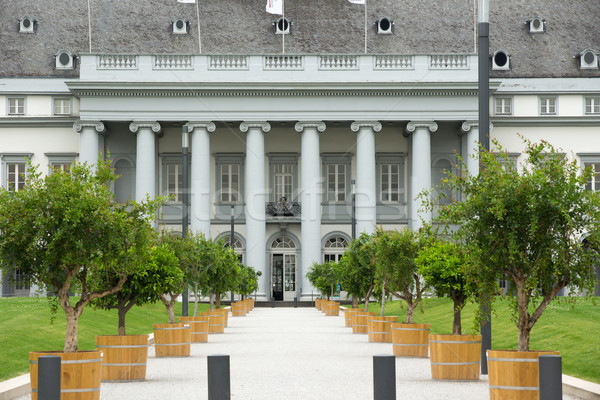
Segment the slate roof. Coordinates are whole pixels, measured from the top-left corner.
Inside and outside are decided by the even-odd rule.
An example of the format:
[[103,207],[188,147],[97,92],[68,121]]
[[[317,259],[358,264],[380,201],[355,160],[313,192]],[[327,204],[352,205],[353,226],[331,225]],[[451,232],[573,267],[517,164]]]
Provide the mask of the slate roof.
[[[512,70],[505,72],[492,71],[492,77],[565,77],[600,76],[599,70],[581,71],[574,56],[584,49],[600,50],[600,6],[597,0],[490,0],[490,54],[501,48],[511,55]],[[54,56],[60,50],[68,50],[75,54],[89,53],[88,0],[12,0],[3,2],[0,19],[0,77],[78,77],[78,69],[58,72],[54,67]],[[368,52],[382,54],[474,53],[475,49],[476,0],[367,0]],[[164,53],[199,54],[196,4],[179,3],[175,0],[89,0],[91,7],[91,53],[128,53],[149,54]],[[292,21],[292,34],[285,37],[285,52],[289,54],[359,54],[364,52],[364,6],[352,4],[345,0],[285,0],[286,17]],[[265,0],[199,0],[201,51],[207,54],[276,54],[282,52],[282,36],[274,34],[273,23],[278,17],[265,12]],[[543,17],[547,23],[547,33],[530,35],[524,22],[534,16]],[[18,20],[25,15],[38,20],[35,34],[18,33]],[[393,35],[377,35],[374,22],[385,16],[394,22]],[[191,21],[188,35],[172,35],[170,25],[177,17]]]

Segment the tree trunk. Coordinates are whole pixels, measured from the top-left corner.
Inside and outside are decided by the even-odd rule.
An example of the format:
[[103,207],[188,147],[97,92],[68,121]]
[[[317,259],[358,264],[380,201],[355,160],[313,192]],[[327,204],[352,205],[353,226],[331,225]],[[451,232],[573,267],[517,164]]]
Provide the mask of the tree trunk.
[[382,288],[382,292],[381,309],[381,316],[384,316],[385,308],[385,301],[386,303],[385,295],[386,295],[385,291],[386,285],[384,281]]
[[118,335],[126,335],[125,322],[126,309],[125,308],[120,306],[118,309]]
[[199,292],[197,283],[195,283],[194,286],[194,294],[195,298],[194,305],[194,312],[193,317],[197,316],[198,310],[198,304]]
[[459,304],[455,301],[454,304],[454,317],[453,321],[452,334],[455,335],[460,335],[462,334],[461,329],[461,305]]
[[518,316],[518,322],[517,326],[518,330],[518,351],[529,351],[529,336],[531,328],[529,326],[529,320],[530,316],[528,311],[529,295],[525,288],[525,282],[520,280],[515,281],[517,288]]
[[369,299],[372,292],[374,288],[374,284],[373,286],[372,284],[365,296],[365,300],[364,311],[367,312],[368,310]]
[[213,293],[209,293],[209,299],[210,311],[213,311],[214,309],[214,295]]
[[67,313],[66,333],[65,334],[64,352],[76,352],[78,348],[78,316],[76,316],[75,311],[71,313]]
[[220,309],[221,307],[221,297],[220,293],[216,293],[216,309]]
[[175,323],[176,318],[175,316],[174,307],[174,303],[170,303],[167,309],[169,321],[170,325],[171,324]]
[[352,299],[352,307],[354,308],[358,308],[359,299],[353,296]]
[[407,300],[407,314],[405,323],[407,323],[412,324],[413,322],[414,310],[415,306],[412,302],[408,302]]

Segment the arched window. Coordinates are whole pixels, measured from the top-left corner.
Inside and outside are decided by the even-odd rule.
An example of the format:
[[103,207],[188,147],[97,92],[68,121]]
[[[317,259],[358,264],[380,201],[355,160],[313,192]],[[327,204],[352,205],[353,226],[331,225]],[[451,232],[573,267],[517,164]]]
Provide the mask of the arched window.
[[231,234],[225,234],[219,236],[216,240],[223,239],[225,247],[229,247],[231,244],[234,251],[237,254],[239,263],[243,263],[245,250],[243,241],[234,235],[233,239],[233,243],[231,243]]
[[348,246],[348,241],[343,237],[339,235],[335,235],[330,237],[325,241],[324,246],[323,252],[324,258],[324,262],[338,262],[346,250]]
[[279,236],[281,237],[278,237],[272,242],[271,247],[273,249],[291,249],[296,248],[294,241],[288,237],[283,236]]

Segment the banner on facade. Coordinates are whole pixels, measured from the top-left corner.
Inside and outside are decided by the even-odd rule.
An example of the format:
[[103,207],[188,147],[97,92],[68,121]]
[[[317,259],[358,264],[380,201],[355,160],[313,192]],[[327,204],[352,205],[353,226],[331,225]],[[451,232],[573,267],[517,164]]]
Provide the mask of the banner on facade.
[[347,0],[351,3],[356,4],[366,4],[366,0]]
[[283,1],[285,0],[267,0],[266,9],[267,12],[273,14],[277,14],[282,15],[283,13]]

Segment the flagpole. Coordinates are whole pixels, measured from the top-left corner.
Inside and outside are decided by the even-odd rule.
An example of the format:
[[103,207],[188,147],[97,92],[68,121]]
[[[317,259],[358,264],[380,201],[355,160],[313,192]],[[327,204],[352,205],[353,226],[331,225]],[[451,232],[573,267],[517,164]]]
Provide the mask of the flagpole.
[[201,0],[196,0],[197,21],[198,27],[198,36],[199,54],[203,53],[202,52],[201,45],[201,31],[200,26],[199,7],[199,1]]
[[285,0],[282,0],[282,32],[282,54],[285,54],[285,10]]
[[364,15],[365,22],[364,23],[365,27],[364,28],[364,42],[365,40],[364,47],[364,53],[367,54],[367,33],[368,29],[367,16],[367,4],[368,0],[365,0]]

